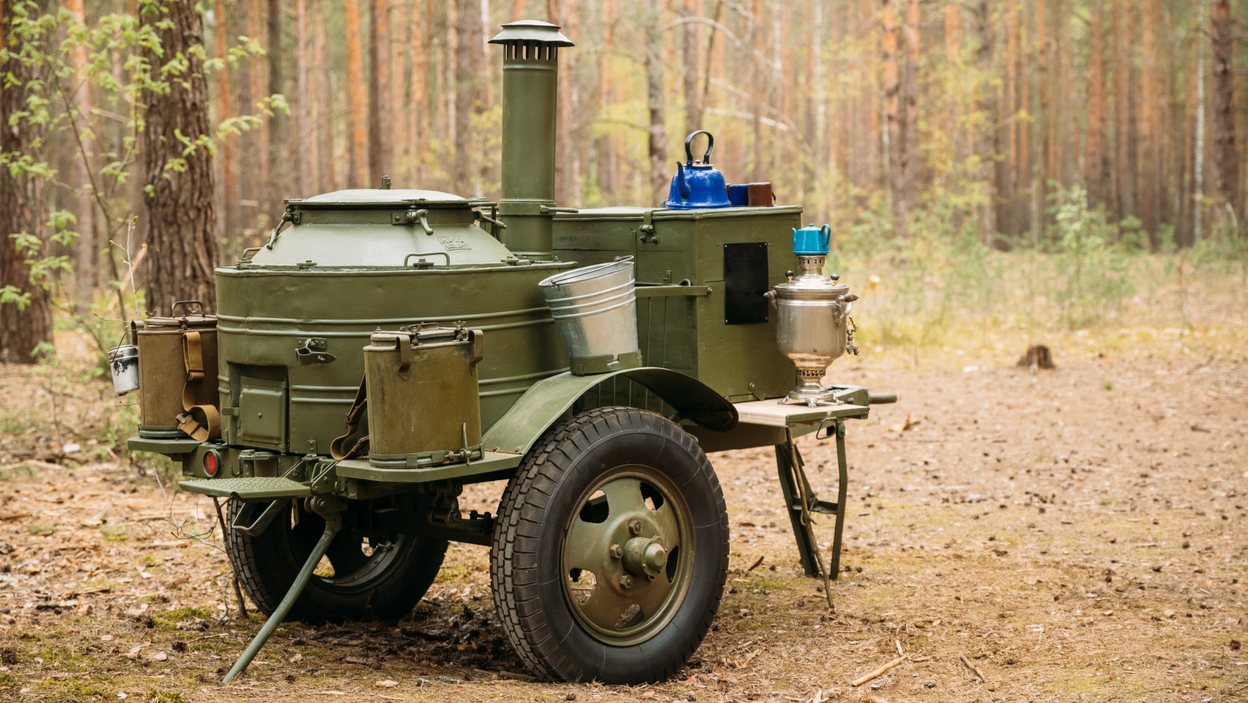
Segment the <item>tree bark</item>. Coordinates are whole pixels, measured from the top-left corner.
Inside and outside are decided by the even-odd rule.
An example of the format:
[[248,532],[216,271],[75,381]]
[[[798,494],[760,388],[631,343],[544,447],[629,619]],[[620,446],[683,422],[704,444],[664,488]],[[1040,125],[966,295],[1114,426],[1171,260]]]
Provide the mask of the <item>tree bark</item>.
[[[237,210],[239,195],[233,145],[230,137],[225,137],[220,142],[221,165],[223,185],[221,230],[218,235],[222,241],[230,241],[238,225]],[[234,118],[230,77],[230,64],[228,60],[228,18],[225,0],[215,0],[214,22],[215,56],[224,63],[219,72],[219,90],[220,122]]]
[[[266,94],[288,94],[282,76],[282,58],[284,53],[281,40],[281,9],[280,0],[265,0],[267,5],[268,24],[267,28],[268,40],[266,45],[268,64],[268,82]],[[288,172],[286,161],[286,137],[288,130],[288,117],[278,110],[272,116],[267,118],[268,170],[270,176]],[[271,181],[266,183],[269,201],[267,208],[273,217],[279,217],[282,210],[283,190],[290,184],[283,182],[275,183]]]
[[[270,118],[266,110],[260,109],[261,102],[269,97],[267,59],[257,56],[251,57],[250,81],[253,104],[252,109],[259,111],[261,122],[259,132],[249,137],[256,153],[267,154],[270,142]],[[276,213],[271,210],[270,195],[271,191],[269,158],[259,158],[255,167],[257,171],[255,178],[256,188],[252,195],[258,203],[257,210],[256,227],[261,230],[272,221]],[[262,42],[262,31],[261,12],[264,0],[245,0],[247,5],[248,29],[249,36],[258,43]]]
[[[993,189],[992,166],[997,156],[997,111],[996,90],[985,79],[978,88],[978,110],[982,115],[976,137],[976,163],[974,179],[981,187],[981,200],[978,208],[977,225],[981,239],[986,246],[995,246],[997,230],[996,223],[996,194]],[[995,45],[994,21],[992,15],[993,3],[988,0],[978,0],[975,9],[975,21],[977,25],[977,40],[975,50],[975,61],[980,70],[987,74],[992,67]]]
[[[44,179],[21,169],[0,169],[0,289],[11,286],[21,295],[29,295],[29,300],[20,310],[16,302],[0,303],[0,361],[28,364],[37,362],[35,350],[38,345],[54,341],[49,290],[31,280],[31,270],[25,261],[48,256],[43,195]],[[27,89],[30,83],[48,80],[47,65],[29,65],[13,58],[0,65],[0,72],[6,75],[6,81],[0,95],[0,153],[30,155],[38,161],[41,155],[35,151],[46,138],[46,126],[28,118],[15,118],[15,114],[29,109],[28,101],[37,91]],[[14,15],[13,7],[15,0],[0,0],[0,45],[8,46]],[[20,250],[11,235],[20,233],[33,237],[38,243],[36,251]],[[33,10],[41,15],[47,11],[47,0],[36,0]]]
[[650,203],[656,205],[665,201],[668,188],[670,167],[666,163],[667,138],[665,124],[665,108],[663,86],[662,38],[659,30],[660,10],[659,0],[644,0],[642,26],[645,44],[645,57],[644,64],[647,83],[647,101],[649,116],[648,150],[650,169],[649,177]]
[[[685,103],[685,134],[701,128],[702,114],[698,92],[698,53],[699,35],[697,23],[689,22],[683,26],[683,59],[684,63],[683,88]],[[696,0],[683,0],[682,10],[685,18],[692,18],[697,16]]]
[[898,22],[893,0],[882,0],[881,9],[883,82],[885,103],[889,192],[891,206],[897,231],[904,234],[908,213],[904,184],[904,143],[902,135],[902,115],[900,109],[900,82],[897,61],[898,42],[897,37]]
[[369,172],[369,184],[374,187],[381,184],[382,175],[389,175],[390,167],[389,150],[394,147],[389,136],[390,108],[389,104],[390,72],[388,17],[388,0],[372,0],[370,11],[368,88],[369,92],[369,130],[368,134]]
[[334,145],[334,116],[331,108],[330,83],[325,55],[327,42],[327,36],[324,18],[323,5],[324,0],[313,0],[313,62],[315,69],[313,81],[316,111],[315,122],[315,137],[318,143],[315,188],[316,192],[327,192],[338,188],[338,183]]
[[1212,126],[1214,165],[1214,222],[1222,222],[1233,213],[1238,222],[1239,217],[1237,197],[1238,189],[1238,159],[1236,137],[1234,91],[1233,50],[1234,39],[1229,0],[1212,0],[1210,10],[1210,32],[1212,52]]
[[369,182],[368,135],[366,110],[367,102],[360,31],[360,9],[359,0],[344,0],[345,21],[348,61],[347,81],[349,88],[351,123],[352,164],[348,180],[348,188],[366,188]]
[[1153,249],[1159,245],[1158,231],[1158,208],[1160,204],[1158,148],[1158,125],[1156,119],[1160,101],[1159,77],[1154,72],[1157,44],[1155,34],[1156,20],[1150,0],[1143,0],[1141,15],[1141,65],[1140,76],[1141,114],[1139,123],[1140,143],[1140,155],[1138,181],[1141,190],[1140,205],[1140,217],[1143,229],[1149,235]]
[[147,227],[145,238],[149,251],[145,259],[147,270],[146,299],[150,310],[170,315],[175,301],[200,300],[208,313],[215,309],[214,267],[216,258],[217,214],[213,202],[214,182],[211,154],[201,145],[186,153],[179,135],[192,141],[211,134],[207,103],[208,90],[203,71],[203,25],[195,4],[189,0],[172,0],[162,7],[154,6],[143,11],[140,22],[150,27],[159,39],[160,55],[150,49],[143,51],[155,77],[161,75],[160,68],[173,57],[184,57],[187,62],[179,79],[164,81],[166,90],[143,89],[140,101],[149,107],[146,114],[144,179],[150,194],[146,197]]
[[905,198],[907,219],[917,199],[921,163],[919,158],[918,135],[919,124],[918,113],[921,29],[920,22],[920,0],[908,0],[906,7],[904,35],[905,39],[906,70],[902,88],[904,105],[903,140],[903,191]]
[[1101,0],[1092,0],[1090,6],[1089,33],[1088,84],[1088,123],[1085,152],[1084,172],[1089,208],[1094,209],[1107,204],[1108,190],[1106,180],[1109,166],[1106,145],[1106,80],[1105,43]]
[[[74,268],[75,280],[75,310],[82,316],[88,315],[97,279],[99,251],[92,180],[94,164],[92,135],[87,128],[91,111],[91,88],[87,70],[87,48],[80,42],[70,55],[71,77],[66,87],[72,92],[72,106],[78,115],[75,120],[79,127],[70,133],[80,135],[81,143],[75,143],[70,174],[71,186],[76,193],[73,210],[77,220],[76,229],[78,236]],[[73,26],[86,28],[84,0],[66,0],[65,9],[69,12]]]
[[479,102],[477,97],[479,93],[477,62],[481,54],[477,42],[481,34],[479,1],[475,0],[455,0],[458,4],[456,21],[455,74],[454,96],[455,104],[455,119],[454,160],[452,170],[454,191],[467,197],[474,194],[475,156],[472,137],[472,116]]
[[1130,97],[1131,83],[1130,78],[1131,38],[1130,15],[1126,0],[1111,0],[1113,4],[1114,18],[1113,36],[1115,60],[1113,83],[1114,97],[1115,140],[1114,168],[1116,183],[1118,220],[1136,213],[1135,180],[1130,157]]
[[296,181],[297,197],[305,198],[313,195],[313,158],[315,149],[307,148],[315,145],[312,132],[312,103],[314,96],[311,87],[309,72],[309,50],[310,38],[307,0],[295,0],[296,36],[295,54],[296,70],[296,93],[295,100],[297,140],[301,147],[296,150]]

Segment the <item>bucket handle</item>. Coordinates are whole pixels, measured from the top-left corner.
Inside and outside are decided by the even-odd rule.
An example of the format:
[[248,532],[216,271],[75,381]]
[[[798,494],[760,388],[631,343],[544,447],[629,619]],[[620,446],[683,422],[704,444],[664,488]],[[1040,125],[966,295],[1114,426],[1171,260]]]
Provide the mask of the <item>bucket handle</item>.
[[706,164],[710,164],[710,159],[714,143],[714,138],[712,134],[705,130],[698,130],[689,134],[685,141],[685,151],[688,164],[693,162],[691,146],[693,139],[700,134],[705,134],[708,139],[706,150],[700,163]]
[[399,373],[405,373],[410,368],[412,361],[411,356],[411,337],[405,336],[399,336],[396,340],[396,345],[400,355]]

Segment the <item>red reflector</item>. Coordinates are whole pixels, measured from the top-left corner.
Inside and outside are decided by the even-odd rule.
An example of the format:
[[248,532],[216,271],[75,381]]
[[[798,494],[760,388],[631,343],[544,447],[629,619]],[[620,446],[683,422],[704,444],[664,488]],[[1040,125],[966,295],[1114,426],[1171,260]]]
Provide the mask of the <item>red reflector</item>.
[[203,461],[203,466],[207,475],[211,477],[217,474],[219,467],[219,455],[214,451],[210,451],[205,454]]

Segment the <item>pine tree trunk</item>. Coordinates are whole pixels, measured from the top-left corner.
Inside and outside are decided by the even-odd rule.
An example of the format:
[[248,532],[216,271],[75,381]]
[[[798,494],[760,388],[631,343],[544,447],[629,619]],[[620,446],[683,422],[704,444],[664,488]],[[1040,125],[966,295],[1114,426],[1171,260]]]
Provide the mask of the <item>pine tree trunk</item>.
[[296,151],[296,179],[297,197],[309,197],[313,195],[313,150],[307,147],[314,146],[312,131],[312,104],[313,97],[309,73],[309,52],[310,36],[307,0],[295,0],[296,36],[295,53],[296,71],[296,90],[295,101],[297,141],[301,146]]
[[642,27],[645,44],[645,57],[644,64],[647,83],[647,101],[649,116],[648,152],[650,169],[649,176],[649,196],[647,205],[657,205],[666,199],[670,168],[666,162],[667,137],[665,123],[665,112],[663,74],[662,39],[659,28],[660,20],[660,0],[645,0],[643,7]]
[[[87,54],[85,45],[77,44],[70,56],[71,77],[62,81],[72,93],[73,109],[78,112],[77,129],[69,132],[74,145],[72,160],[73,165],[69,175],[71,187],[76,191],[73,210],[77,220],[75,229],[78,233],[77,248],[74,267],[75,281],[75,309],[79,315],[88,316],[97,278],[99,252],[93,192],[94,144],[86,128],[91,109],[91,87],[87,71]],[[84,0],[67,0],[65,8],[70,15],[72,27],[86,29]]]
[[348,179],[348,188],[368,188],[369,180],[368,141],[366,80],[364,72],[360,30],[361,21],[359,0],[344,0],[345,21],[348,61],[348,68],[346,80],[349,87],[349,96],[351,119],[351,137],[350,141],[352,153],[351,168]]
[[1102,18],[1102,0],[1092,0],[1088,27],[1089,39],[1088,80],[1088,122],[1085,151],[1084,172],[1089,208],[1094,209],[1106,205],[1108,192],[1106,180],[1109,166],[1106,147],[1106,73],[1104,28]]
[[896,231],[904,236],[908,215],[904,175],[904,140],[902,134],[902,115],[900,109],[900,84],[897,60],[897,36],[898,22],[893,0],[882,0],[880,16],[883,33],[882,38],[883,86],[884,91],[888,146],[887,152],[889,193]]
[[1115,151],[1114,158],[1117,195],[1118,220],[1136,213],[1135,180],[1130,157],[1130,92],[1131,88],[1130,73],[1131,32],[1128,0],[1111,0],[1114,12],[1114,24],[1113,33],[1115,64],[1113,81],[1115,124]]
[[[697,23],[689,22],[683,26],[683,59],[684,63],[683,84],[685,104],[685,134],[701,128],[702,115],[698,92],[698,53],[699,33]],[[697,16],[696,0],[683,0],[682,10],[685,18],[692,18]]]
[[327,36],[324,18],[323,4],[325,0],[313,0],[313,29],[314,53],[313,60],[315,71],[313,82],[316,112],[315,125],[315,137],[318,143],[316,168],[317,174],[314,188],[318,193],[332,191],[338,187],[338,183],[334,145],[334,115],[330,106],[332,102],[330,92],[326,54]]
[[458,4],[456,21],[455,76],[454,94],[455,106],[455,121],[454,158],[452,170],[454,192],[468,197],[473,194],[475,154],[472,139],[471,120],[478,92],[477,81],[477,64],[480,54],[477,42],[481,34],[479,8],[476,0],[455,0]]
[[[289,167],[286,161],[286,139],[288,117],[280,111],[275,111],[273,115],[267,118],[268,168],[270,179],[266,184],[269,202],[267,208],[273,217],[278,217],[282,211],[283,190],[289,186],[289,182],[276,181],[276,175],[288,172]],[[282,75],[282,58],[284,53],[281,41],[281,11],[280,0],[265,0],[267,4],[268,25],[267,29],[268,39],[267,43],[268,75],[266,95],[277,94],[287,94]]]
[[1142,64],[1140,76],[1141,113],[1139,122],[1140,144],[1140,155],[1138,181],[1141,190],[1140,205],[1140,217],[1143,229],[1149,236],[1154,249],[1159,245],[1158,230],[1158,210],[1160,195],[1158,185],[1157,138],[1158,140],[1156,117],[1160,101],[1158,78],[1153,69],[1156,59],[1157,44],[1155,34],[1156,18],[1153,14],[1153,6],[1149,0],[1144,0],[1142,4],[1141,21],[1141,54]]
[[[269,143],[270,118],[260,106],[261,101],[270,96],[267,87],[267,62],[264,57],[254,56],[250,59],[250,83],[253,102],[249,109],[260,114],[260,130],[249,138],[254,150],[250,153],[266,154]],[[272,223],[276,213],[269,210],[270,204],[269,200],[271,188],[268,158],[260,158],[255,165],[256,172],[254,182],[256,186],[252,196],[257,202],[256,226],[260,229]],[[261,8],[263,0],[245,0],[247,7],[248,35],[258,42],[262,40]]]
[[1212,0],[1210,8],[1210,34],[1212,53],[1211,88],[1212,92],[1212,126],[1214,167],[1214,222],[1221,222],[1233,214],[1238,221],[1238,160],[1235,123],[1233,49],[1234,38],[1229,0]]
[[368,134],[369,172],[369,185],[375,187],[380,184],[383,175],[389,175],[390,167],[389,151],[393,146],[389,134],[389,85],[390,79],[388,17],[388,0],[373,0],[370,9],[368,90],[369,94],[369,130]]
[[[237,212],[237,202],[239,198],[237,183],[237,172],[234,159],[234,146],[229,136],[220,141],[221,169],[223,179],[221,228],[218,235],[222,241],[230,241],[235,234],[238,223]],[[234,116],[228,56],[229,16],[226,11],[226,0],[216,0],[214,18],[215,57],[224,63],[218,73],[219,79],[220,122],[224,122]]]
[[[995,246],[997,232],[995,199],[997,195],[993,190],[992,167],[997,155],[997,110],[996,91],[986,80],[979,87],[978,111],[984,115],[977,129],[975,181],[980,184],[982,200],[978,208],[977,225],[981,239],[986,246]],[[977,25],[977,45],[975,51],[975,61],[980,70],[987,73],[992,69],[995,44],[994,21],[992,15],[993,4],[988,0],[978,0],[975,9],[975,21]]]
[[[29,295],[29,302],[21,309],[14,303],[0,303],[0,362],[30,364],[38,360],[34,352],[39,344],[53,342],[53,331],[50,296],[46,288],[31,282],[27,260],[44,258],[48,253],[44,225],[45,219],[43,192],[45,183],[42,178],[24,171],[4,169],[0,173],[0,230],[4,235],[0,242],[0,287],[13,286],[21,294]],[[0,95],[0,153],[30,155],[38,159],[37,147],[46,139],[47,127],[30,119],[14,118],[15,113],[29,110],[27,84],[48,80],[47,66],[11,59],[0,64],[0,72],[6,75],[6,81]],[[16,0],[0,0],[0,45],[7,46]],[[16,241],[8,235],[18,233],[30,235],[39,242],[37,251],[18,250]],[[40,16],[47,11],[47,0],[35,0],[33,11]],[[40,47],[45,51],[51,51],[53,47]]]
[[145,199],[147,214],[146,296],[148,308],[168,316],[175,301],[200,300],[208,313],[215,308],[214,268],[216,257],[217,214],[213,202],[214,180],[211,154],[201,146],[186,154],[180,137],[193,141],[211,134],[206,98],[208,94],[202,59],[202,20],[195,3],[188,0],[173,0],[165,5],[167,12],[141,15],[141,23],[150,26],[160,40],[161,56],[149,50],[144,53],[155,75],[170,57],[185,57],[187,61],[181,80],[168,81],[168,91],[144,89],[140,101],[149,107],[146,114],[144,179],[150,194]]
[[919,125],[918,112],[921,28],[920,21],[920,0],[907,0],[905,22],[906,70],[902,89],[904,98],[903,179],[903,191],[905,198],[907,218],[917,198],[921,162],[919,156]]

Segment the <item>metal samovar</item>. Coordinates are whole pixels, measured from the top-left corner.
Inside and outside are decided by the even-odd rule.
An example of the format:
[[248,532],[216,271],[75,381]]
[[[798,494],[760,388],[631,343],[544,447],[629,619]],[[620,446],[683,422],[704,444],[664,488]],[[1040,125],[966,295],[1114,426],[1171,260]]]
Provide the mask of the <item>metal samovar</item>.
[[823,404],[837,404],[833,389],[819,384],[828,366],[847,351],[856,355],[858,351],[852,340],[852,321],[849,316],[853,301],[859,297],[849,293],[849,286],[838,282],[838,276],[823,275],[830,237],[829,225],[820,228],[811,225],[793,231],[795,253],[798,259],[799,273],[765,294],[778,312],[777,339],[779,348],[796,366],[800,382],[780,403],[803,403],[813,407]]

